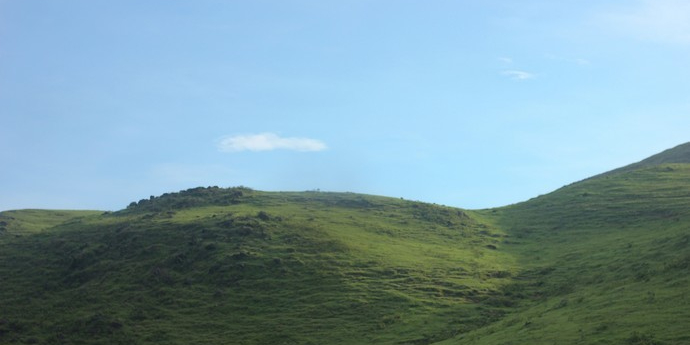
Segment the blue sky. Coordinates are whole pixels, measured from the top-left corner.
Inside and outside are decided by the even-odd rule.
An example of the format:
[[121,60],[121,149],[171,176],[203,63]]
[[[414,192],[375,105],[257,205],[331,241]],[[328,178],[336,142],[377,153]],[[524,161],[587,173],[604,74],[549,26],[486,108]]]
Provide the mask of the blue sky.
[[197,186],[245,186],[270,191],[301,190],[347,191],[390,196],[469,208],[493,207],[523,201],[576,181],[635,161],[690,140],[690,2],[679,0],[578,1],[514,0],[465,1],[435,0],[264,1],[0,0],[0,210],[34,208],[118,210],[135,200]]

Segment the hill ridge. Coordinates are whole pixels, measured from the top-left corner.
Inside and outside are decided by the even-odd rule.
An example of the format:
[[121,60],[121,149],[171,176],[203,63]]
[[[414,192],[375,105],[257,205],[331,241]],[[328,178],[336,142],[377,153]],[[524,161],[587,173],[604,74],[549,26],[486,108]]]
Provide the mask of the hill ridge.
[[189,344],[385,344],[408,345],[570,344],[678,345],[690,343],[690,334],[683,320],[690,320],[690,233],[690,164],[682,162],[690,146],[686,143],[614,173],[578,182],[522,203],[493,209],[469,210],[395,198],[352,193],[314,192],[265,192],[242,187],[200,187],[140,200],[117,212],[24,211],[0,212],[0,276],[4,281],[0,294],[0,344]]
[[644,159],[638,162],[627,165],[596,176],[612,174],[634,170],[639,168],[659,165],[664,164],[690,164],[690,141],[665,150]]

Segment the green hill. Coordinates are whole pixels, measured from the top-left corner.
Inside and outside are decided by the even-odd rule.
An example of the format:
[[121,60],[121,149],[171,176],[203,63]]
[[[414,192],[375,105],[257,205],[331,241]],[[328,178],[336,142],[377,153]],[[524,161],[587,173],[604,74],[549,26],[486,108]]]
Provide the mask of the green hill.
[[503,312],[489,302],[493,292],[509,282],[514,263],[511,257],[493,248],[504,236],[468,211],[396,199],[345,193],[269,193],[240,188],[198,188],[141,201],[120,212],[76,218],[41,233],[17,234],[3,238],[0,270],[5,280],[0,295],[5,304],[0,317],[0,339],[8,343],[167,343],[250,344],[297,343],[301,344],[424,343],[441,340],[496,320]]
[[690,344],[690,332],[687,326],[690,319],[690,216],[690,164],[664,164],[616,173],[570,185],[550,194],[519,204],[491,211],[496,217],[499,228],[504,229],[509,237],[501,249],[519,262],[521,272],[505,294],[526,298],[521,307],[495,324],[463,336],[453,344],[521,344],[525,343],[566,344]]
[[665,164],[672,164],[676,163],[683,164],[690,164],[690,141],[689,143],[685,143],[659,153],[645,159],[639,162],[628,165],[611,171],[605,174],[614,174],[622,172],[635,170],[639,168],[650,167]]
[[690,270],[690,171],[688,143],[631,166],[566,186],[552,193],[507,207],[472,211],[393,198],[349,193],[295,192],[264,192],[243,188],[196,188],[133,202],[126,209],[113,213],[27,210],[0,212],[0,344],[520,344],[690,344],[690,307],[688,274]]

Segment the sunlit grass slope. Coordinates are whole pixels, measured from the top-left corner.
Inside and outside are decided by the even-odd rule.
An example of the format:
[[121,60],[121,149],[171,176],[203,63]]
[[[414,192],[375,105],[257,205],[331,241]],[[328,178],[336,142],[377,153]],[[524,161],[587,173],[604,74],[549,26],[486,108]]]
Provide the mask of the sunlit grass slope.
[[504,235],[473,212],[404,200],[346,193],[269,193],[240,188],[200,188],[140,201],[119,212],[67,219],[67,223],[50,210],[43,217],[53,215],[56,225],[41,232],[18,233],[0,238],[0,275],[2,279],[0,321],[0,343],[256,344],[426,344],[483,326],[502,317],[506,306],[494,301],[494,294],[508,284],[517,266],[511,256],[497,249]]
[[553,193],[519,204],[486,212],[495,216],[498,226],[509,235],[501,249],[518,260],[521,271],[503,294],[523,298],[520,307],[495,324],[461,336],[447,343],[455,344],[690,344],[690,164],[650,164],[612,174],[607,174],[565,187]]
[[67,223],[71,220],[77,220],[81,217],[99,214],[103,211],[86,211],[64,210],[39,210],[29,209],[27,210],[17,210],[0,212],[0,235],[23,235],[45,231],[59,224]]

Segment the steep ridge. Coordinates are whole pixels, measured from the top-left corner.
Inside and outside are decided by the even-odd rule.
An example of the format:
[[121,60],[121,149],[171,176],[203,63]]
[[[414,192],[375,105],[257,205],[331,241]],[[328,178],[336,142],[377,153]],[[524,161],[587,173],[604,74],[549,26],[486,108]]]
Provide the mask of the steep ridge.
[[505,291],[505,295],[518,295],[530,301],[499,322],[461,337],[451,343],[464,344],[521,344],[525,343],[594,344],[685,344],[690,342],[686,321],[690,319],[689,273],[690,269],[690,164],[686,164],[689,146],[685,144],[636,164],[570,185],[549,194],[512,206],[488,211],[508,236],[501,249],[515,256],[522,270],[514,283]]
[[657,166],[664,164],[690,164],[690,142],[688,142],[666,150],[662,152],[649,157],[639,162],[628,165],[605,173],[605,175],[609,175],[634,170],[645,167]]

